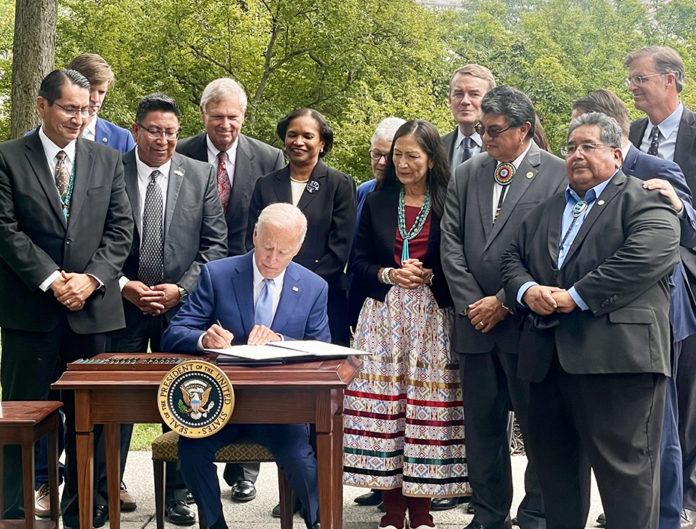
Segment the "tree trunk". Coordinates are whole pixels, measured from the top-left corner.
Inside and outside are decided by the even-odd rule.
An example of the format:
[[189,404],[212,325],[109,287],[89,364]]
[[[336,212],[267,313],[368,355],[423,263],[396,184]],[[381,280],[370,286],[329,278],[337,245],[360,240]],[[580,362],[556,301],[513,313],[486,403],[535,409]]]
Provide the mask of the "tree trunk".
[[18,138],[29,130],[37,126],[40,120],[36,110],[36,99],[42,79],[53,70],[57,21],[58,0],[16,0],[12,69],[11,138]]

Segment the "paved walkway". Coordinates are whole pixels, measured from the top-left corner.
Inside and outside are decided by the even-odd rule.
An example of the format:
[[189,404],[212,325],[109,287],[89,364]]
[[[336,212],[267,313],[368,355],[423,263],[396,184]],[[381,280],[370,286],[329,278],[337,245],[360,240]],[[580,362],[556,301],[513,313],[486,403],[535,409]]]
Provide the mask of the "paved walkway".
[[[271,463],[263,463],[257,486],[257,498],[253,501],[241,504],[230,501],[229,490],[221,479],[223,487],[223,505],[227,522],[230,529],[279,529],[279,521],[271,517],[270,512],[278,500],[278,496],[276,466]],[[135,512],[122,514],[122,529],[155,529],[153,479],[151,456],[150,452],[130,452],[126,468],[125,481],[130,491],[136,498],[139,507]],[[344,529],[376,529],[381,515],[376,507],[359,507],[352,500],[366,490],[352,487],[344,487]],[[449,511],[434,513],[435,521],[440,529],[461,529],[471,521],[472,516],[465,514],[465,505]],[[526,461],[525,456],[514,456],[513,461],[513,471],[515,478],[515,500],[513,506],[513,515],[521,498],[518,492],[522,490],[522,477]],[[596,488],[593,488],[592,504],[587,527],[597,527],[594,522],[601,511],[601,506]],[[304,524],[300,517],[296,515],[294,529],[304,529]],[[176,528],[171,524],[166,524],[168,529]],[[223,465],[218,465],[221,477]]]

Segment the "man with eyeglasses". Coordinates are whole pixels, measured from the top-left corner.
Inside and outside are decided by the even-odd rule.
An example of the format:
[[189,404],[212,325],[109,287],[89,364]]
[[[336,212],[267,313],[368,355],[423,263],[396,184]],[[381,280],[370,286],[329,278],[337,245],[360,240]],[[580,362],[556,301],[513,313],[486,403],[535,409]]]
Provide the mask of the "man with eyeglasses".
[[[453,349],[458,353],[463,394],[469,478],[473,492],[474,519],[466,529],[506,529],[511,526],[512,480],[507,429],[509,411],[514,409],[525,443],[527,434],[528,386],[517,378],[517,357],[520,317],[509,313],[514,300],[503,292],[500,269],[501,257],[528,211],[563,188],[565,181],[562,160],[542,150],[534,143],[535,111],[532,103],[523,92],[508,86],[499,86],[487,92],[481,103],[482,117],[476,128],[486,150],[458,166],[448,188],[446,204],[441,223],[441,251],[443,268],[455,306]],[[522,529],[545,529],[544,506],[533,462],[530,458],[525,477],[525,496],[517,511],[517,522]]]
[[495,78],[489,69],[477,64],[467,64],[455,70],[450,80],[448,95],[448,102],[453,117],[457,123],[457,129],[441,137],[453,175],[457,166],[477,154],[484,150],[481,136],[475,131],[474,126],[481,118],[481,102],[486,93],[496,86]]
[[659,449],[665,402],[665,382],[670,373],[670,276],[679,259],[680,226],[674,207],[665,195],[644,189],[642,180],[626,176],[622,171],[621,131],[616,122],[603,113],[589,112],[571,122],[565,151],[568,186],[527,214],[502,260],[502,275],[506,296],[512,300],[511,310],[524,318],[519,343],[519,377],[530,383],[528,454],[536,465],[545,500],[547,527],[585,528],[590,498],[590,466],[594,471],[606,514],[607,528],[655,529],[658,525],[659,501]]
[[[214,169],[209,164],[190,159],[175,152],[180,129],[178,103],[166,94],[156,93],[144,97],[139,103],[132,129],[136,147],[123,157],[126,189],[132,207],[135,232],[131,249],[119,279],[127,328],[111,334],[112,351],[129,352],[161,351],[160,339],[169,322],[196,285],[203,264],[227,256],[227,230],[218,195]],[[193,525],[196,513],[186,504],[187,491],[175,464],[169,464],[166,472],[165,515],[168,521],[177,525]],[[127,440],[129,445],[131,428]]]
[[[650,46],[629,54],[624,63],[628,70],[627,86],[632,93],[636,108],[648,115],[631,123],[629,140],[642,151],[676,163],[680,166],[693,195],[696,191],[696,114],[678,99],[685,82],[685,71],[682,59],[673,48]],[[684,529],[696,529],[696,336],[683,341],[677,380],[677,390],[679,414],[679,432],[682,455],[684,493],[683,498],[684,511],[682,525]],[[681,255],[692,292],[696,289],[696,254],[692,250],[681,248]]]
[[[42,80],[36,105],[42,122],[36,131],[19,139],[0,144],[0,323],[2,339],[1,379],[3,400],[47,400],[51,383],[62,374],[67,363],[106,351],[107,333],[125,326],[117,279],[130,247],[133,230],[131,209],[125,192],[122,162],[117,151],[78,137],[89,114],[90,83],[79,72],[68,70],[54,70]],[[78,527],[77,478],[74,403],[72,394],[62,394],[66,419],[65,443],[66,475],[61,507],[64,527]],[[12,446],[4,450],[4,518],[23,518],[21,456],[18,447]]]

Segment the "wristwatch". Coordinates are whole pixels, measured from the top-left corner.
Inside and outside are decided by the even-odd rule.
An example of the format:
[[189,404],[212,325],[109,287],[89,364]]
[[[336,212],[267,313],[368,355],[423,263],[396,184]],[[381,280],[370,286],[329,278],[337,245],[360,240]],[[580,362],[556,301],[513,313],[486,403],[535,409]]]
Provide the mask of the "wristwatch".
[[189,295],[186,289],[178,285],[177,286],[181,301],[182,300]]

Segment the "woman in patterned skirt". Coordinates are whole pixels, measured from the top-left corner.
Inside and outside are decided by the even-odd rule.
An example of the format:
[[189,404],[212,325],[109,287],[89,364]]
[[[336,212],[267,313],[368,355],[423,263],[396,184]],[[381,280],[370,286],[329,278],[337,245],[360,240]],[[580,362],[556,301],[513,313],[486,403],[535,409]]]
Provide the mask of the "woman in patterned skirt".
[[352,271],[369,293],[360,313],[353,347],[373,353],[364,359],[361,371],[344,394],[344,484],[381,489],[386,513],[379,524],[382,529],[404,529],[407,510],[411,529],[435,527],[430,511],[431,498],[469,495],[468,490],[461,391],[456,360],[451,357],[452,301],[440,265],[440,223],[450,171],[437,129],[427,121],[415,120],[403,124],[396,133],[382,183],[367,197],[360,220]]

